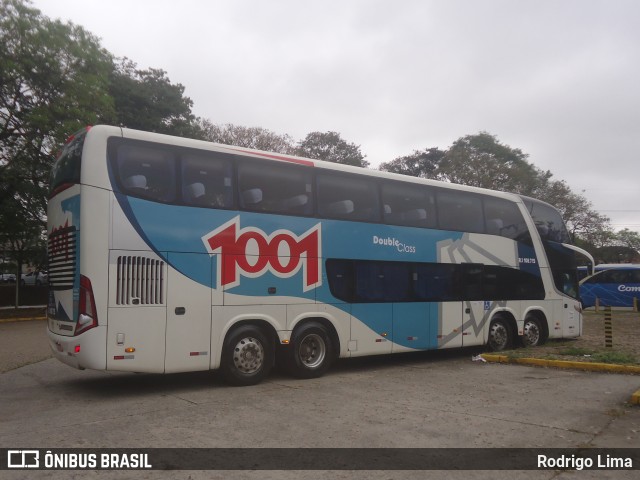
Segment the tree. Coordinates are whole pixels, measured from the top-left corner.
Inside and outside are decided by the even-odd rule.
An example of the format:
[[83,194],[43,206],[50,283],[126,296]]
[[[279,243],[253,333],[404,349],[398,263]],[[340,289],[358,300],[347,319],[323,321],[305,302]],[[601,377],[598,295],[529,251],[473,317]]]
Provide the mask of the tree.
[[629,247],[616,245],[609,245],[597,249],[592,253],[597,263],[636,263],[640,261],[640,256],[637,250]]
[[509,192],[518,193],[530,196],[535,196],[539,187],[552,176],[550,172],[544,172],[527,161],[528,156],[519,149],[515,149],[501,143],[495,137],[484,131],[475,135],[468,135],[457,140],[447,151],[439,166],[437,176],[439,180]]
[[556,207],[561,213],[569,231],[575,239],[579,238],[582,246],[593,254],[595,249],[610,243],[613,237],[613,231],[610,225],[610,219],[594,210],[591,202],[584,195],[573,193],[565,181],[554,181],[548,180],[537,187],[536,192],[537,197]]
[[636,231],[632,231],[626,228],[616,233],[615,240],[620,246],[624,246],[632,249],[636,251],[636,252],[640,252],[640,233]]
[[399,157],[389,162],[380,164],[380,170],[389,172],[402,174],[424,178],[437,178],[437,173],[440,163],[446,153],[438,148],[429,148],[422,151],[417,150],[411,155]]
[[281,135],[260,127],[246,127],[230,124],[216,125],[207,120],[200,120],[200,127],[203,139],[213,142],[229,145],[233,145],[247,148],[287,154],[295,154],[295,149],[292,138],[288,134]]
[[0,0],[0,120],[0,219],[2,230],[0,241],[18,263],[30,260],[29,256],[41,257],[43,248],[42,233],[45,228],[48,179],[54,155],[68,135],[84,125],[113,119],[113,102],[107,91],[108,74],[112,67],[111,56],[101,48],[97,39],[80,27],[44,18],[39,11],[20,0]]
[[301,156],[309,158],[323,160],[341,164],[363,167],[368,167],[369,164],[360,150],[360,146],[347,142],[341,138],[340,133],[330,131],[325,133],[319,132],[313,132],[308,134],[305,139],[300,141],[297,146],[296,153]]
[[116,121],[119,125],[130,128],[154,132],[181,136],[201,138],[202,135],[197,126],[196,119],[191,110],[193,103],[191,99],[184,96],[185,87],[180,84],[172,84],[164,70],[151,68],[147,69],[139,69],[134,62],[124,58],[115,67],[111,72],[109,78],[109,93],[113,97],[116,114]]
[[541,199],[555,206],[561,213],[569,229],[579,240],[584,247],[591,251],[610,242],[613,234],[607,217],[596,212],[589,201],[582,195],[574,193],[564,181],[553,180],[552,172],[539,169],[528,161],[528,156],[519,149],[512,148],[499,142],[496,137],[486,132],[459,138],[446,152],[433,148],[422,151],[415,151],[412,155],[401,157],[380,166],[382,170],[443,181],[515,193]]

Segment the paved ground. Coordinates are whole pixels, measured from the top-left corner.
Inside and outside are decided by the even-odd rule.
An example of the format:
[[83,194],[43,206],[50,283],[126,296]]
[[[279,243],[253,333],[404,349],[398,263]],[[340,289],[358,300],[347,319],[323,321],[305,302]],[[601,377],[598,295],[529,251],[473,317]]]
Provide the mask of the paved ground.
[[[0,448],[109,447],[529,447],[534,449],[545,447],[640,447],[640,408],[628,405],[630,393],[640,388],[639,376],[567,371],[520,366],[474,363],[470,357],[479,351],[436,352],[340,361],[325,377],[313,380],[294,380],[276,373],[260,386],[241,388],[229,388],[212,372],[171,375],[156,375],[77,371],[49,358],[44,321],[0,322],[0,432]],[[330,478],[383,479],[396,478],[507,478],[511,479],[636,478],[638,472],[556,472],[552,471],[524,472],[264,472],[11,472],[0,472],[2,478],[14,479],[51,478],[186,478],[308,479]]]
[[6,322],[0,323],[0,373],[5,372],[26,365],[44,360],[51,357],[50,348],[47,341],[46,330],[47,326],[45,320]]

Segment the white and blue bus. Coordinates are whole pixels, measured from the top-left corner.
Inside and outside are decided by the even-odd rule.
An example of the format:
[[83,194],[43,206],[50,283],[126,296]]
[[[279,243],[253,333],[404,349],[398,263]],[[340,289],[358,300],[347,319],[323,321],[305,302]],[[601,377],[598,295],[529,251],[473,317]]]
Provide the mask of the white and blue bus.
[[53,167],[48,211],[49,275],[48,335],[56,358],[76,368],[163,373],[220,369],[231,384],[248,385],[261,381],[276,363],[302,379],[322,375],[335,358],[481,345],[502,351],[518,341],[533,346],[552,338],[580,336],[582,321],[574,252],[560,214],[548,204],[520,196],[307,159],[107,126],[96,126],[74,134]]
[[601,264],[594,267],[595,274],[584,279],[580,283],[580,297],[584,309],[598,305],[605,307],[620,307],[637,308],[640,297],[640,264]]

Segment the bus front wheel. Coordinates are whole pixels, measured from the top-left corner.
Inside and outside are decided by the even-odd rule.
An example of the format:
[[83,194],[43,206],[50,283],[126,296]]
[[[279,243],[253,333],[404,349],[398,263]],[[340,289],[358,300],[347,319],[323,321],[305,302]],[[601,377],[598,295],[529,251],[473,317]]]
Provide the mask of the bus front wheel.
[[273,363],[273,350],[272,343],[262,329],[253,325],[243,325],[230,333],[224,344],[221,371],[226,381],[232,385],[241,386],[255,385],[263,380],[268,375]]
[[488,345],[492,351],[503,351],[509,349],[512,343],[512,335],[510,326],[504,318],[496,318],[490,323]]
[[322,376],[328,369],[331,363],[333,356],[333,346],[329,335],[326,329],[322,324],[315,322],[309,322],[295,329],[291,339],[291,343],[287,349],[288,355],[284,358],[285,366],[291,374],[299,378],[316,378]]

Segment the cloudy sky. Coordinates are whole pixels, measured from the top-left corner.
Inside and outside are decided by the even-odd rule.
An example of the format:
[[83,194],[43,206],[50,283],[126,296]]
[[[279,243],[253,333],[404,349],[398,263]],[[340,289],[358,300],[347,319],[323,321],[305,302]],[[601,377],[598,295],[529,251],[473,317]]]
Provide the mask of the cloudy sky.
[[505,144],[523,150],[537,167],[552,171],[555,179],[566,181],[575,192],[582,192],[599,212],[609,216],[615,229],[628,228],[640,231],[640,2],[633,0],[182,0],[33,0],[34,6],[50,17],[73,21],[95,34],[113,55],[129,57],[141,67],[164,68],[172,82],[185,85],[185,95],[194,100],[194,113],[213,122],[263,127],[301,140],[309,131],[338,131],[346,141],[357,143],[373,166],[430,146],[446,149],[459,137],[487,130]]

